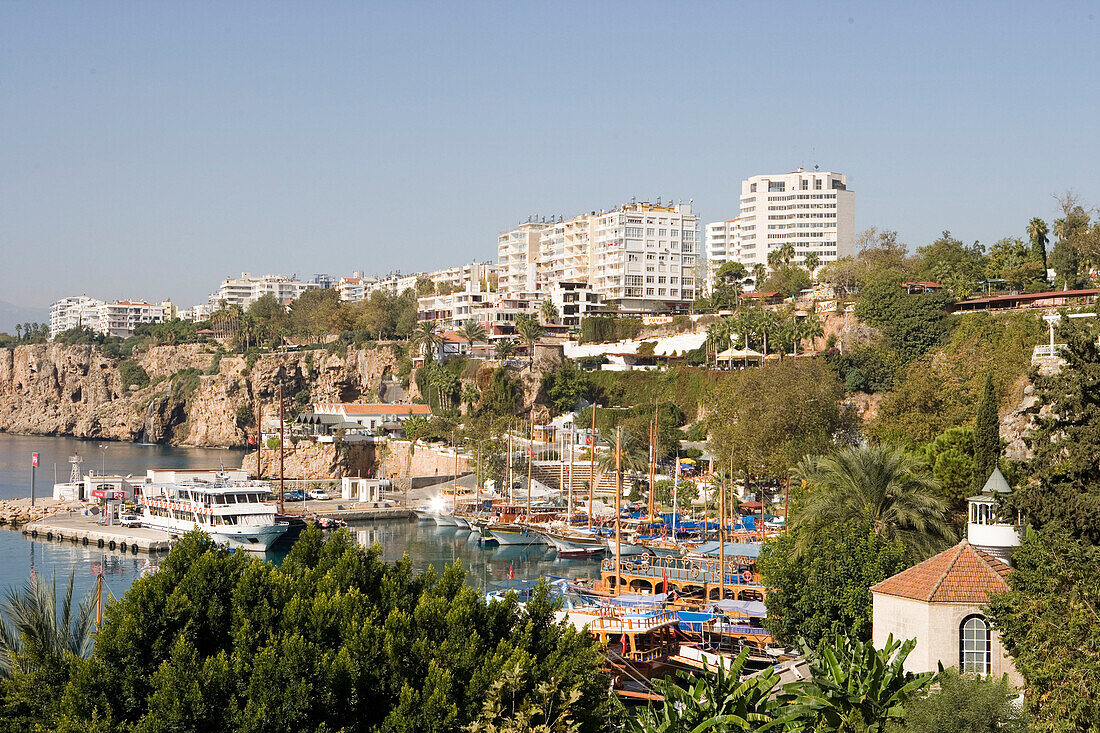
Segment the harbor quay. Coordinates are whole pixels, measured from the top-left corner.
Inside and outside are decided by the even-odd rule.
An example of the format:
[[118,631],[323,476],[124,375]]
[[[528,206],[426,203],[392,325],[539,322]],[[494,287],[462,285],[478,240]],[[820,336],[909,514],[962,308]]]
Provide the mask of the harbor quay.
[[173,543],[170,535],[166,531],[145,527],[128,527],[120,525],[104,525],[99,517],[92,515],[69,514],[50,516],[22,526],[22,533],[33,538],[69,542],[83,546],[117,550],[122,553],[155,553],[168,551]]

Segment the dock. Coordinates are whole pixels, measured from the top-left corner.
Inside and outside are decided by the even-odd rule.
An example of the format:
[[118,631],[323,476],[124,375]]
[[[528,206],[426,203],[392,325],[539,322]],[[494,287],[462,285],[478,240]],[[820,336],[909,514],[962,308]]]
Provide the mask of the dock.
[[145,527],[134,528],[117,525],[108,526],[101,524],[98,517],[75,515],[53,515],[24,525],[22,529],[23,534],[34,538],[60,542],[68,542],[78,545],[116,550],[122,553],[155,553],[168,551],[171,546],[171,539],[167,532]]

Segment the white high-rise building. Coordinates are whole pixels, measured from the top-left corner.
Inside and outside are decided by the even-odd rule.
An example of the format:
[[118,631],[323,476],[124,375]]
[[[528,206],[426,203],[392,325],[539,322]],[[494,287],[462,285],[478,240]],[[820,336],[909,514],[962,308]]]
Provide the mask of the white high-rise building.
[[60,300],[52,304],[50,310],[50,338],[56,337],[61,332],[75,328],[88,328],[94,330],[98,327],[100,310],[105,303],[97,299],[86,296],[72,296]]
[[551,225],[545,222],[527,221],[511,230],[498,234],[498,252],[497,263],[499,275],[499,289],[504,292],[534,291],[537,285],[537,276],[541,237],[543,232]]
[[718,270],[722,265],[732,261],[739,261],[740,255],[740,217],[727,220],[706,224],[704,238],[704,248],[707,267],[708,283],[712,282]]
[[228,278],[223,281],[218,292],[209,297],[210,304],[216,307],[227,307],[238,306],[245,308],[264,295],[271,294],[281,303],[297,299],[304,291],[321,288],[321,284],[314,282],[303,282],[296,279],[279,275],[267,275],[257,278],[252,277],[250,273],[244,271],[239,278]]
[[609,212],[590,213],[555,223],[542,232],[537,283],[540,291],[548,292],[559,282],[581,282],[590,284],[603,302],[614,304],[622,313],[648,313],[684,310],[696,296],[695,269],[698,252],[698,216],[693,214],[691,204],[656,204],[633,202]]
[[[815,252],[821,264],[855,254],[854,192],[847,190],[845,174],[825,171],[799,169],[791,173],[753,176],[741,182],[740,215],[736,220],[736,236],[730,241],[728,222],[717,222],[708,226],[708,233],[714,231],[714,249],[718,251],[719,235],[724,233],[725,261],[739,261],[749,269],[759,262],[767,266],[768,253],[789,243],[794,247],[795,261],[801,263],[810,252]],[[708,236],[708,250],[712,245]]]
[[162,323],[169,319],[167,315],[171,307],[170,303],[154,304],[142,301],[116,301],[103,304],[99,310],[99,320],[95,329],[104,335],[125,338],[133,335],[135,329],[139,324]]

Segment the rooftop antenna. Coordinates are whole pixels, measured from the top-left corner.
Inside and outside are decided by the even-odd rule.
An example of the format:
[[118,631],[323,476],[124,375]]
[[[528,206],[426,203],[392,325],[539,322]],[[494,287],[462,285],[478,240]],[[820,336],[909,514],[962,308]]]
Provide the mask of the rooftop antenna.
[[83,461],[83,458],[74,452],[74,455],[69,458],[68,460],[71,465],[70,483],[76,484],[81,482],[81,474],[80,465]]

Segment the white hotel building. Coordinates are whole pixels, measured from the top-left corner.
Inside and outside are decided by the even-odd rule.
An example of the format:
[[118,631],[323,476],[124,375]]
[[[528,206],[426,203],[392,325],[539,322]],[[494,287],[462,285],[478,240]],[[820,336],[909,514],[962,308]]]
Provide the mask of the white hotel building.
[[97,299],[86,296],[74,296],[64,298],[52,304],[50,310],[50,338],[56,337],[61,332],[75,328],[87,327],[94,330],[98,328],[100,311],[104,303]]
[[766,265],[769,252],[789,243],[795,247],[795,262],[803,262],[807,254],[815,251],[821,264],[854,254],[855,233],[854,212],[854,192],[847,189],[846,176],[840,173],[799,169],[792,173],[754,176],[742,181],[739,218],[708,224],[706,246],[709,270],[713,272],[725,262],[738,260],[749,270],[758,262]]
[[320,289],[321,285],[315,282],[303,282],[294,278],[278,275],[266,275],[256,278],[247,272],[243,272],[240,278],[228,278],[223,281],[218,292],[209,296],[209,303],[216,308],[239,306],[246,309],[251,303],[268,294],[273,295],[279,303],[297,299],[306,290]]
[[497,264],[499,276],[499,289],[505,292],[525,292],[534,291],[537,286],[537,275],[542,233],[553,224],[529,221],[498,235]]
[[648,313],[684,310],[696,296],[695,269],[698,241],[698,216],[694,214],[690,203],[665,205],[637,202],[623,205],[610,212],[593,212],[551,224],[541,231],[536,284],[539,291],[549,293],[558,282],[588,283],[603,302],[616,304],[622,313]]

